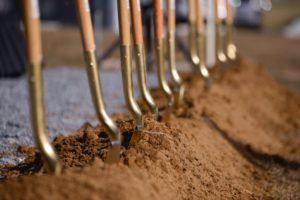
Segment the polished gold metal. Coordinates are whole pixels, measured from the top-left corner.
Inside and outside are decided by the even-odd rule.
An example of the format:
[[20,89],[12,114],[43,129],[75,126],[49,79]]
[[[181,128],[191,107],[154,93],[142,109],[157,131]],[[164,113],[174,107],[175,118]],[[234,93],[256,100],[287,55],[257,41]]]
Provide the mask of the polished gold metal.
[[158,109],[153,98],[152,97],[149,90],[148,91],[147,82],[146,66],[145,53],[145,49],[143,44],[135,44],[134,47],[135,57],[137,72],[138,76],[138,80],[140,92],[144,101],[147,105],[153,115],[154,115],[155,119],[157,119],[159,114],[158,111]]
[[45,161],[46,169],[50,171],[51,173],[56,174],[61,174],[62,168],[59,162],[56,154],[53,147],[49,141],[46,135],[45,127],[44,110],[43,88],[42,79],[41,64],[29,64],[28,69],[28,77],[29,87],[30,101],[31,117],[33,133],[36,144],[42,155]]
[[223,39],[221,30],[222,26],[221,28],[221,23],[216,23],[216,52],[217,60],[222,63],[224,63],[228,60],[227,59],[226,55],[223,50]]
[[98,70],[96,58],[96,54],[95,50],[90,50],[92,51],[85,51],[85,60],[87,67],[87,73],[89,82],[90,90],[93,102],[96,112],[97,116],[99,119],[108,130],[109,132],[109,136],[112,144],[108,150],[107,156],[105,160],[106,163],[114,163],[118,162],[120,158],[121,138],[121,134],[117,126],[113,120],[109,117],[106,111],[102,93],[101,89],[101,85],[100,78],[98,72]]
[[159,87],[161,88],[168,100],[168,107],[170,108],[174,106],[174,97],[172,91],[169,86],[166,79],[165,74],[165,64],[164,53],[164,49],[163,47],[164,43],[163,38],[159,38],[161,39],[155,39],[155,46],[156,62],[158,69],[158,74],[157,72],[158,77]]
[[178,108],[183,103],[183,99],[185,90],[185,88],[176,68],[176,60],[175,56],[176,52],[175,45],[175,32],[168,32],[167,38],[168,44],[168,59],[170,74],[172,79],[175,84],[175,86],[173,89],[173,91],[175,99],[175,107]]
[[200,61],[198,55],[197,56],[196,43],[196,23],[194,22],[190,22],[189,27],[189,39],[190,53],[191,59],[194,65],[198,65]]
[[127,106],[129,110],[135,119],[136,125],[138,128],[142,128],[144,125],[144,120],[142,112],[134,98],[133,88],[132,73],[132,60],[131,49],[131,45],[120,45],[121,66],[122,70],[123,88],[125,98]]
[[197,50],[197,54],[199,58],[199,64],[197,66],[198,71],[200,74],[204,79],[207,84],[209,83],[210,75],[210,74],[207,67],[206,68],[205,59],[205,38],[204,34],[199,32],[198,34],[197,32],[196,42]]
[[236,60],[237,58],[237,49],[235,43],[234,45],[233,36],[233,24],[231,23],[226,23],[226,51],[228,58],[232,60]]

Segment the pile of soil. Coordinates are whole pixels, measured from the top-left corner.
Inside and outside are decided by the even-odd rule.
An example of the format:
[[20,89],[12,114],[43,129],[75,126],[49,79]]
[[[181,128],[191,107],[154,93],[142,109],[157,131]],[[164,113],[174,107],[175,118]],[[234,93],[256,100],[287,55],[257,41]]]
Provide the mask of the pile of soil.
[[[100,126],[96,127],[86,124],[74,134],[68,137],[58,136],[53,143],[65,169],[62,175],[57,176],[44,174],[42,159],[39,153],[33,148],[21,147],[20,151],[28,154],[25,162],[17,166],[2,166],[0,169],[3,180],[0,186],[0,199],[128,199],[132,200],[149,199],[262,199],[300,199],[300,97],[293,94],[274,81],[264,70],[262,66],[258,66],[249,60],[241,59],[239,64],[224,70],[218,70],[214,72],[215,79],[209,90],[204,89],[204,82],[198,77],[188,79],[184,106],[174,112],[168,122],[157,122],[150,116],[146,117],[144,128],[137,131],[134,126],[133,120],[126,116],[117,115],[115,118],[125,137],[129,138],[135,132],[138,136],[138,140],[128,146],[128,142],[124,142],[121,157],[121,163],[114,165],[103,164],[109,142],[105,129]],[[163,95],[157,91],[153,91],[157,101],[161,101]]]

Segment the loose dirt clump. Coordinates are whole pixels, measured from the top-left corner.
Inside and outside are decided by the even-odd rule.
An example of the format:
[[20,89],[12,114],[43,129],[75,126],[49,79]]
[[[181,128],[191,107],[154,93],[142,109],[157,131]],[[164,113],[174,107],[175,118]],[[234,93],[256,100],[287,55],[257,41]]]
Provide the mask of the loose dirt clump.
[[[217,71],[218,79],[214,81],[212,87],[207,91],[203,89],[203,81],[198,78],[191,79],[187,84],[189,89],[185,99],[185,105],[172,114],[170,121],[166,122],[158,122],[148,115],[145,120],[145,127],[139,130],[135,129],[133,121],[126,116],[118,117],[117,122],[126,140],[123,146],[120,163],[116,165],[107,165],[103,163],[109,142],[105,129],[101,126],[96,127],[86,124],[74,134],[67,137],[59,136],[53,141],[54,146],[65,169],[62,175],[52,176],[43,173],[43,164],[38,152],[32,148],[27,149],[23,146],[23,152],[28,152],[28,157],[25,162],[18,166],[1,166],[1,175],[7,178],[0,184],[0,199],[129,199],[133,200],[142,199],[267,199],[300,199],[300,97],[291,93],[277,84],[258,66],[246,59],[242,59],[239,65],[224,71]],[[127,142],[133,133],[135,140],[131,143]],[[159,92],[155,90],[155,96],[163,100]]]

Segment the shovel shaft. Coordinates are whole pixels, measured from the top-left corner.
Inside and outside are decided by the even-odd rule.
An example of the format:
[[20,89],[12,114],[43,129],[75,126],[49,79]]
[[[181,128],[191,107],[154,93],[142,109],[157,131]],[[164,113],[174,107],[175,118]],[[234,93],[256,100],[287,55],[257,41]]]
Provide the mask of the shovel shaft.
[[150,93],[147,86],[146,61],[145,63],[145,50],[143,40],[142,25],[142,21],[140,7],[140,0],[130,0],[131,10],[131,15],[134,39],[134,49],[136,65],[139,87],[140,92],[144,101],[147,105],[151,112],[157,120],[158,114],[158,109],[155,103],[153,98]]
[[116,125],[113,121],[108,115],[106,111],[105,104],[103,100],[102,90],[100,78],[98,74],[98,69],[96,59],[96,52],[94,51],[85,51],[84,54],[86,64],[87,72],[92,99],[97,116],[99,120],[99,121],[103,123],[109,131],[109,134],[111,141],[116,141],[120,140],[120,136],[119,131]]
[[218,62],[223,63],[225,63],[227,60],[227,58],[224,52],[223,47],[223,38],[221,30],[222,26],[221,21],[221,19],[219,15],[219,2],[218,0],[214,0],[214,9],[215,25],[216,35],[215,33],[216,39],[216,55]]
[[[167,37],[168,49],[168,53],[169,63],[171,71],[171,75],[173,74],[172,78],[174,78],[176,79],[172,81],[178,82],[180,78],[179,78],[175,65],[175,28],[176,24],[175,7],[175,0],[167,0],[167,33],[168,31]],[[175,72],[175,74],[172,73]]]
[[197,53],[200,60],[199,64],[197,66],[198,71],[202,77],[203,77],[206,82],[206,84],[208,84],[210,76],[210,74],[206,66],[205,61],[205,38],[203,33],[197,33],[196,41],[197,45]]
[[145,49],[143,44],[136,44],[135,43],[134,48],[136,63],[136,67],[138,76],[139,88],[141,94],[144,101],[147,105],[154,117],[156,120],[158,116],[159,115],[157,106],[147,86],[147,77],[146,70],[145,53]]
[[168,29],[168,32],[175,32],[176,21],[175,10],[175,0],[167,0],[167,18],[168,18],[167,22],[168,26],[167,25]]
[[199,61],[196,66],[197,66],[197,71],[203,78],[205,80],[206,86],[208,86],[210,75],[205,63],[205,42],[204,17],[202,7],[202,2],[201,0],[197,0],[195,4],[196,20],[196,29],[195,33],[196,37],[195,41],[196,49],[196,53],[199,60]]
[[40,64],[42,60],[41,34],[40,24],[39,11],[38,2],[37,0],[31,1],[33,0],[23,0],[23,19],[25,28],[26,42],[27,42],[26,49],[27,59],[29,63],[34,64]]
[[221,25],[222,27],[221,23],[217,23],[215,24],[216,28],[215,27],[216,31],[216,54],[218,62],[223,63],[225,63],[227,60],[227,58],[224,52],[223,43],[224,42],[221,30]]
[[197,65],[199,62],[199,58],[196,51],[196,0],[189,0],[188,3],[188,11],[189,29],[189,38],[190,54],[191,60],[194,65]]
[[94,51],[95,49],[95,45],[94,36],[91,18],[90,15],[90,9],[88,0],[75,0],[76,2],[77,14],[80,26],[81,33],[81,37],[83,42],[83,46],[85,51]]
[[155,42],[156,59],[156,63],[158,67],[158,79],[159,85],[162,90],[166,96],[168,100],[169,105],[172,106],[173,106],[174,102],[174,99],[173,94],[167,82],[165,75],[165,65],[164,50],[163,45],[164,47],[164,43],[163,39],[156,39]]
[[221,20],[219,16],[219,1],[218,0],[214,0],[214,16],[215,24],[220,24],[221,22]]
[[154,20],[154,34],[156,39],[162,39],[164,36],[164,26],[163,9],[163,0],[152,0],[153,4]]
[[131,10],[131,15],[132,23],[133,33],[134,43],[135,45],[139,45],[143,44],[143,39],[142,22],[141,11],[140,4],[140,0],[130,0]]
[[121,65],[122,71],[123,89],[126,103],[129,110],[133,116],[136,124],[138,128],[144,127],[143,115],[140,108],[134,98],[133,86],[132,75],[132,47],[130,39],[130,25],[129,4],[129,0],[118,0],[118,8],[119,28],[119,32],[121,44],[120,47]]
[[119,25],[120,41],[121,45],[131,45],[131,41],[130,26],[130,21],[129,8],[130,10],[129,4],[129,0],[118,0],[118,13]]
[[196,6],[196,1],[198,0],[188,0],[188,19],[190,23],[193,22],[195,23],[196,21],[196,8],[195,10]]
[[89,82],[90,91],[95,110],[98,118],[101,123],[107,128],[108,132],[112,145],[108,150],[107,156],[105,162],[108,163],[115,163],[119,161],[120,155],[121,138],[121,134],[118,128],[112,119],[108,115],[106,111],[102,93],[100,78],[98,72],[96,57],[96,50],[95,46],[93,29],[91,19],[88,0],[75,0],[77,14],[80,26],[80,29],[83,47],[87,73]]
[[166,96],[168,100],[169,107],[174,105],[174,99],[173,94],[167,82],[165,75],[165,68],[164,47],[164,32],[163,11],[163,0],[153,0],[154,20],[153,18],[154,23],[155,41],[156,64],[158,68],[158,74],[157,72],[159,85],[162,90]]
[[61,165],[59,164],[57,156],[46,135],[45,128],[44,109],[42,77],[41,66],[42,57],[41,46],[41,39],[40,24],[38,2],[37,0],[23,0],[23,16],[25,32],[27,50],[28,70],[28,80],[30,100],[31,116],[32,126],[34,138],[38,148],[40,150],[45,162],[46,167],[51,173],[55,174],[59,174],[61,171]]
[[227,11],[226,22],[226,53],[229,59],[234,60],[236,60],[237,56],[237,51],[235,43],[234,45],[233,36],[233,14],[232,7],[230,4],[229,0],[226,0],[226,7]]
[[196,27],[197,33],[202,33],[203,35],[204,31],[204,20],[202,6],[201,0],[197,0],[196,7],[195,5],[196,11]]
[[136,125],[138,128],[142,128],[144,126],[144,122],[143,115],[138,104],[137,103],[134,98],[133,88],[132,73],[132,55],[131,50],[132,52],[131,46],[125,45],[121,45],[120,48],[120,52],[121,58],[123,87],[124,94],[126,103],[128,108],[130,112],[133,116],[135,120]]
[[172,79],[175,84],[175,88],[174,86],[173,91],[175,98],[175,107],[179,107],[182,103],[184,94],[184,87],[181,79],[176,68],[176,60],[175,56],[176,52],[175,41],[175,27],[176,23],[175,8],[175,0],[167,0],[167,9],[168,17],[167,15],[168,27],[167,43],[168,47],[168,59],[170,74]]
[[226,0],[226,9],[227,13],[226,18],[226,23],[229,24],[233,24],[233,12],[231,4],[230,6],[230,1],[228,0]]
[[205,42],[204,23],[204,17],[202,7],[202,2],[201,0],[197,0],[195,7],[196,13],[196,49],[197,55],[199,59],[199,63],[197,63],[197,68],[201,75],[205,80],[208,80],[209,78],[209,72],[205,64]]

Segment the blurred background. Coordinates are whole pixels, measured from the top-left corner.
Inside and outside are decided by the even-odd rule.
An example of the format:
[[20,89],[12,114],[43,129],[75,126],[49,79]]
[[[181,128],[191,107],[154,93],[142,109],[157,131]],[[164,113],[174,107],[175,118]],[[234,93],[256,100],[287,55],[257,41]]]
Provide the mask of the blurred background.
[[[235,24],[237,28],[235,34],[235,39],[241,53],[246,56],[252,57],[256,62],[261,63],[269,69],[276,79],[280,80],[294,90],[299,91],[300,80],[300,55],[299,51],[300,39],[300,0],[231,0],[232,5],[235,7]],[[43,38],[44,62],[47,67],[58,67],[62,66],[79,67],[83,66],[82,51],[74,4],[73,0],[40,0],[41,17],[43,24]],[[24,62],[22,38],[22,33],[17,31],[17,26],[22,26],[20,20],[21,12],[19,0],[0,0],[0,43],[2,44],[0,50],[0,74],[11,76],[23,74]],[[91,7],[95,29],[99,61],[101,61],[101,66],[118,65],[117,59],[118,57],[117,39],[118,35],[116,1],[106,0],[90,0]],[[185,20],[187,13],[187,9],[186,0],[177,0],[178,34],[185,38],[187,31]],[[151,25],[151,0],[142,0],[143,14],[143,21],[145,25]],[[144,34],[151,36],[151,28],[145,26]],[[151,51],[151,40],[148,44],[148,50]],[[17,62],[14,53],[18,55]],[[9,59],[7,54],[14,58]],[[179,54],[178,59],[183,59]],[[11,68],[6,70],[2,68]]]

